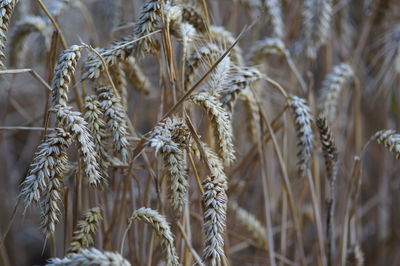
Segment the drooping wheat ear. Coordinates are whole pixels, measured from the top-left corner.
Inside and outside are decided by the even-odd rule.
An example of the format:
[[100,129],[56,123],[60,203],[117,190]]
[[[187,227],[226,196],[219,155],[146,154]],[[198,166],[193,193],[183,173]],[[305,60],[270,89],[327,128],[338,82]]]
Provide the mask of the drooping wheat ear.
[[15,7],[18,1],[19,0],[1,0],[0,3],[0,69],[4,69],[5,67],[4,63],[5,59],[6,58],[4,53],[5,45],[7,39],[6,35],[8,30],[9,23]]
[[208,81],[207,79],[208,86],[207,90],[211,92],[211,93],[215,95],[219,95],[222,91],[224,91],[228,89],[229,83],[231,76],[232,64],[229,56],[224,57],[214,69],[209,76]]
[[174,237],[171,231],[170,226],[163,215],[161,215],[155,210],[148,208],[143,207],[133,212],[132,216],[129,219],[129,228],[134,220],[139,220],[148,223],[154,230],[157,235],[160,239],[161,245],[165,253],[166,265],[174,266],[175,265],[179,265],[179,260],[175,250],[174,241]]
[[172,34],[179,36],[180,30],[180,26],[182,22],[182,9],[181,5],[173,4],[171,2],[167,1],[163,9],[164,22],[169,28]]
[[333,123],[336,117],[337,107],[339,100],[340,93],[344,85],[354,74],[353,70],[349,65],[345,63],[341,63],[341,64],[334,66],[332,72],[328,74],[323,82],[321,91],[319,99],[319,112],[321,116],[326,117],[329,123]]
[[272,26],[272,36],[281,39],[284,37],[284,27],[282,17],[282,9],[280,0],[265,0],[264,2],[266,9],[267,14],[269,19]]
[[335,180],[337,173],[337,165],[338,155],[336,145],[334,140],[333,135],[329,127],[328,128],[328,123],[326,119],[319,117],[316,121],[317,127],[319,131],[321,144],[322,144],[323,153],[325,161],[325,164],[327,172],[327,176],[329,180]]
[[152,85],[149,79],[144,73],[138,63],[133,57],[129,57],[128,59],[123,61],[124,66],[126,73],[127,78],[129,82],[138,92],[142,92],[146,95],[150,93],[152,89]]
[[199,47],[197,51],[196,51],[192,54],[190,56],[185,64],[185,76],[184,89],[186,90],[190,89],[190,87],[193,83],[193,81],[196,76],[196,70],[200,67],[203,62],[207,62],[207,61],[211,62],[213,58],[217,56],[222,54],[221,50],[217,45],[209,43],[203,46]]
[[320,47],[325,44],[329,35],[330,25],[332,13],[332,0],[305,0],[303,8],[303,21],[304,43],[306,51],[307,56],[314,59]]
[[166,120],[155,127],[148,142],[150,147],[155,148],[157,152],[160,152],[163,157],[164,166],[163,167],[163,173],[167,180],[169,189],[169,203],[180,216],[182,212],[187,199],[188,185],[186,167],[186,162],[184,156],[184,151],[187,146],[189,135],[188,130],[183,122],[176,118],[171,119],[167,118]]
[[[228,48],[233,45],[234,41],[235,43],[235,39],[232,34],[232,33],[227,30],[223,27],[217,26],[212,25],[210,28],[210,36],[213,41],[219,46],[221,47]],[[232,49],[230,53],[230,56],[234,64],[241,66],[244,64],[243,53],[241,48],[236,44]]]
[[396,159],[400,159],[400,134],[397,134],[395,130],[383,130],[376,132],[372,138],[372,139],[377,141],[377,143],[382,144],[392,152],[396,158]]
[[47,23],[43,18],[35,16],[28,16],[18,21],[13,30],[11,34],[9,49],[9,63],[11,67],[18,67],[21,60],[22,62],[22,52],[23,48],[24,40],[29,34],[34,32],[38,32],[42,34],[47,27]]
[[257,81],[263,78],[264,76],[257,68],[253,67],[243,67],[237,69],[236,73],[231,77],[227,89],[221,92],[221,101],[224,108],[228,110],[231,115],[232,113],[237,99],[241,92],[249,88],[252,83]]
[[285,46],[284,42],[281,39],[277,38],[265,38],[265,39],[257,41],[251,48],[248,57],[247,57],[250,64],[255,65],[262,63],[267,55],[275,54],[280,55],[284,55],[285,57],[289,53]]
[[107,124],[111,131],[113,140],[113,146],[114,152],[119,153],[121,157],[122,163],[127,163],[130,155],[130,145],[128,139],[129,133],[127,116],[126,111],[122,106],[120,98],[116,96],[111,86],[104,86],[96,89],[96,92],[106,119]]
[[78,222],[76,230],[73,233],[73,237],[69,248],[67,253],[79,253],[83,249],[89,248],[94,242],[93,237],[101,220],[103,219],[100,207],[96,207],[91,209],[90,209],[84,214],[83,219]]
[[256,143],[260,140],[260,116],[259,107],[256,98],[254,94],[249,87],[245,89],[240,92],[240,98],[243,103],[246,110],[247,118],[247,123],[248,123],[247,127],[250,137],[251,142],[255,144]]
[[100,103],[95,95],[85,97],[85,111],[84,118],[88,123],[88,128],[90,132],[93,137],[93,141],[95,145],[96,152],[99,156],[99,166],[103,177],[108,179],[108,168],[110,164],[109,156],[107,152],[106,141],[106,126],[105,122],[103,118],[103,112],[102,112]]
[[58,258],[54,258],[50,259],[48,264],[45,266],[92,266],[96,265],[101,266],[130,266],[131,264],[118,253],[111,252],[105,251],[101,251],[94,248],[89,249],[83,249],[78,253],[71,254],[62,259]]
[[289,96],[289,104],[292,110],[293,118],[295,123],[295,127],[298,140],[297,147],[298,145],[298,151],[297,155],[299,160],[298,165],[299,172],[304,175],[309,166],[310,162],[312,153],[313,143],[314,138],[311,126],[312,117],[309,106],[307,105],[305,100],[294,95]]
[[[108,66],[114,65],[124,59],[126,59],[130,56],[134,56],[136,59],[150,53],[156,53],[159,49],[159,45],[153,36],[146,36],[157,30],[156,27],[161,10],[161,6],[164,1],[162,0],[149,0],[141,7],[139,18],[136,22],[134,32],[130,35],[120,41],[115,41],[109,48],[103,49],[97,49],[102,56]],[[97,79],[104,69],[102,62],[98,56],[92,55],[86,64],[86,70],[82,78],[85,79]]]
[[333,136],[325,118],[318,118],[316,122],[317,126],[320,136],[327,173],[327,177],[329,182],[329,195],[327,201],[327,207],[328,211],[327,218],[327,228],[328,250],[328,261],[332,262],[335,254],[335,242],[334,223],[336,199],[335,195],[335,191],[337,171],[337,165],[338,155],[336,145]]
[[350,251],[347,256],[346,266],[363,266],[365,261],[363,252],[359,245],[355,245]]
[[82,117],[80,112],[72,111],[72,107],[68,106],[56,105],[53,110],[56,114],[56,120],[59,126],[63,128],[67,132],[71,134],[77,143],[78,148],[84,171],[88,179],[90,185],[97,185],[106,181],[101,175],[99,169],[98,159],[98,155],[95,150],[95,145],[92,137],[87,127],[87,123]]
[[228,113],[222,106],[218,99],[209,92],[201,92],[190,96],[190,100],[195,104],[200,106],[206,110],[213,128],[215,129],[215,133],[217,138],[218,148],[218,153],[227,167],[235,160],[235,152],[233,142],[233,134],[232,123]]
[[[43,197],[41,202],[42,208],[42,221],[41,225],[43,233],[48,237],[55,232],[56,225],[59,221],[59,217],[61,214],[60,207],[59,207],[62,203],[62,190],[63,178],[68,162],[68,156],[66,152],[66,146],[62,149],[61,149],[56,161],[57,166],[55,169],[55,175],[50,178],[46,187],[43,193]],[[63,132],[65,137],[70,138],[70,134]]]
[[237,203],[231,201],[229,205],[230,210],[231,209],[235,212],[235,216],[240,225],[244,227],[249,234],[250,234],[252,239],[255,243],[261,247],[265,248],[267,245],[266,230],[265,228],[257,218],[246,210],[240,207],[239,207]]
[[124,64],[121,62],[116,64],[112,67],[110,73],[111,71],[112,78],[120,96],[122,105],[126,111],[128,108],[128,90],[127,88],[128,84],[126,75],[124,67]]
[[207,28],[206,23],[204,19],[204,15],[202,13],[200,9],[192,5],[183,4],[182,7],[182,16],[183,22],[187,22],[192,25],[193,25],[197,32],[201,33],[205,33]]
[[203,187],[204,191],[203,200],[204,213],[203,215],[204,223],[203,225],[205,234],[204,243],[203,259],[206,265],[211,265],[213,266],[220,265],[225,258],[224,249],[224,236],[226,224],[227,196],[226,192],[227,186],[227,181],[217,176],[212,175],[203,180]]
[[29,174],[25,179],[21,185],[20,197],[24,198],[25,211],[32,203],[36,203],[40,200],[41,195],[48,185],[49,181],[57,179],[56,177],[61,176],[64,169],[63,153],[67,149],[71,142],[71,135],[60,128],[56,128],[55,132],[48,134],[45,141],[39,145],[37,152],[30,167]]
[[71,79],[74,74],[77,63],[81,55],[81,51],[83,48],[83,46],[73,45],[68,49],[63,51],[58,60],[54,73],[52,84],[52,94],[53,106],[57,105],[68,106],[68,97],[69,87]]

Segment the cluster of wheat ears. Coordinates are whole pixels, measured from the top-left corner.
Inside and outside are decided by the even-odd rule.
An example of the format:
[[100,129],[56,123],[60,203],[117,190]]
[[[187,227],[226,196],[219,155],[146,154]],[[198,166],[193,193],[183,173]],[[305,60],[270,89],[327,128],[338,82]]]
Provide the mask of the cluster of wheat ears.
[[[0,0],[0,70],[4,108],[0,108],[1,169],[16,168],[2,172],[0,239],[0,265],[7,265],[165,265],[365,265],[392,265],[400,263],[399,218],[396,208],[390,206],[391,187],[400,185],[395,160],[384,156],[384,147],[400,159],[400,135],[393,130],[398,120],[396,99],[400,69],[400,31],[398,26],[400,7],[397,1],[269,0],[148,0],[144,1],[82,0]],[[30,88],[17,98],[12,95],[21,87]],[[39,249],[34,256],[29,249]]]

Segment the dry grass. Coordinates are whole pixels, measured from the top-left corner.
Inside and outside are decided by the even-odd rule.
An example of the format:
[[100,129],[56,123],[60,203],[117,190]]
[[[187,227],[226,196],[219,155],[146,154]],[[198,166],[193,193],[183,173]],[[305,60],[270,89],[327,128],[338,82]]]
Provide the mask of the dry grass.
[[400,142],[399,126],[400,24],[400,3],[394,0],[363,0],[343,1],[321,0],[69,0],[0,0],[0,181],[0,265],[212,265],[305,265],[398,265],[400,240],[398,205]]

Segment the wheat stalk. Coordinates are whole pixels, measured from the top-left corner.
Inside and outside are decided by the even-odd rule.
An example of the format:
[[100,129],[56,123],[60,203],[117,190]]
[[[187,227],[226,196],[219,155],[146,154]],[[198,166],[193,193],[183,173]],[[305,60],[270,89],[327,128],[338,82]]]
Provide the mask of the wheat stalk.
[[83,218],[79,221],[77,225],[77,229],[73,233],[73,237],[68,250],[68,253],[79,253],[82,249],[86,249],[90,247],[94,242],[92,235],[94,235],[100,222],[103,218],[102,217],[101,209],[98,207],[90,209],[84,214]]
[[310,113],[310,109],[307,105],[305,100],[294,95],[290,95],[289,98],[289,104],[291,108],[293,117],[295,123],[295,127],[298,140],[297,147],[298,145],[298,151],[297,155],[299,160],[298,165],[298,169],[300,174],[304,175],[309,167],[310,162],[312,153],[313,143],[313,138],[314,138],[311,126],[312,117]]
[[172,233],[169,225],[164,216],[161,215],[157,212],[158,211],[143,207],[133,212],[132,216],[129,219],[129,223],[128,228],[130,228],[133,221],[138,220],[145,222],[151,225],[157,235],[160,239],[163,250],[165,252],[167,265],[175,266],[173,265],[179,265],[179,261],[176,252],[174,244],[174,237]]
[[130,266],[131,264],[119,254],[117,253],[105,251],[101,251],[92,247],[91,249],[82,249],[79,253],[71,254],[66,257],[61,259],[59,258],[54,258],[50,259],[48,264],[45,266],[95,266],[93,265],[100,266]]

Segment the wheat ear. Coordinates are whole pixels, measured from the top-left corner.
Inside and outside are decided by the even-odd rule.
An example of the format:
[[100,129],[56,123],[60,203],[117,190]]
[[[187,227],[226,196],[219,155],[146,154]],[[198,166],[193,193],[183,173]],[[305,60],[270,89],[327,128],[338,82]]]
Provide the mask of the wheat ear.
[[50,259],[48,264],[45,266],[95,266],[93,265],[100,266],[130,266],[131,264],[119,254],[117,253],[105,251],[101,251],[92,247],[91,249],[83,249],[78,253],[71,254],[66,257],[61,259],[59,258],[54,258]]
[[304,175],[309,167],[310,162],[312,153],[313,143],[314,138],[311,126],[312,117],[310,111],[310,109],[305,100],[294,95],[289,96],[289,104],[291,108],[293,117],[295,123],[295,127],[298,140],[297,147],[298,145],[298,151],[297,155],[299,160],[298,167],[300,174]]
[[123,62],[120,62],[112,67],[110,72],[114,83],[120,97],[121,103],[125,110],[128,110],[128,88],[127,90],[128,83]]
[[10,46],[9,55],[9,62],[10,66],[14,67],[18,67],[21,60],[22,62],[22,53],[24,40],[30,33],[37,32],[41,33],[43,36],[44,31],[47,27],[47,23],[43,18],[35,16],[28,16],[18,21],[13,30],[11,34],[10,43],[9,48]]
[[187,145],[188,139],[188,130],[183,122],[176,118],[171,119],[167,118],[166,120],[155,127],[149,140],[149,146],[154,148],[162,154],[164,164],[163,171],[166,178],[167,178],[169,190],[169,203],[179,215],[182,213],[185,204],[187,200],[188,185],[186,167],[186,162],[184,156],[184,151]]
[[346,81],[354,75],[352,68],[346,63],[341,63],[341,64],[334,66],[332,72],[328,74],[322,84],[322,87],[319,99],[319,111],[320,115],[327,118],[328,122],[333,123],[336,116],[340,93]]
[[39,145],[37,152],[30,167],[29,174],[25,179],[21,185],[21,191],[19,196],[24,198],[25,211],[32,203],[38,202],[42,193],[46,188],[50,180],[57,182],[58,177],[62,175],[65,167],[64,162],[64,154],[71,142],[71,135],[60,128],[56,128],[55,132],[48,134],[45,141]]
[[137,91],[142,92],[147,95],[148,94],[152,91],[152,85],[149,79],[144,73],[140,67],[138,63],[133,57],[129,57],[128,59],[123,61],[124,67],[126,72],[127,78],[132,85]]
[[[210,28],[210,36],[211,38],[218,46],[227,48],[232,46],[235,41],[235,39],[232,33],[227,30],[223,27],[217,26],[212,25]],[[236,44],[232,49],[229,55],[235,65],[241,66],[244,64],[243,53],[241,48]]]
[[320,47],[326,42],[329,35],[330,24],[331,20],[332,12],[332,0],[305,0],[303,10],[303,27],[305,46],[307,56],[314,59]]
[[158,213],[158,211],[143,207],[133,212],[132,216],[129,219],[129,224],[128,226],[129,228],[134,220],[139,220],[147,223],[151,225],[157,235],[160,239],[161,245],[165,253],[166,257],[166,261],[167,265],[175,266],[173,265],[179,265],[179,261],[176,252],[174,244],[174,237],[171,231],[170,226],[166,220],[166,218]]
[[280,0],[265,0],[264,3],[268,17],[269,17],[270,23],[272,26],[272,36],[282,39],[284,34],[284,26],[282,18],[282,9]]
[[195,104],[200,106],[206,110],[209,116],[212,125],[215,131],[217,137],[218,147],[218,152],[223,161],[226,166],[229,166],[235,159],[235,154],[233,142],[233,135],[232,124],[229,115],[217,98],[208,92],[202,92],[197,94],[190,96],[190,100]]
[[77,63],[81,55],[80,53],[84,46],[73,45],[68,49],[63,51],[58,60],[54,73],[52,84],[52,93],[53,105],[57,105],[68,106],[68,97],[69,87],[72,77],[74,74]]
[[[141,7],[139,18],[136,22],[134,32],[123,40],[114,42],[111,47],[104,49],[97,49],[102,56],[108,66],[114,65],[131,56],[138,58],[150,53],[154,53],[159,50],[159,46],[157,42],[152,36],[148,36],[156,30],[156,27],[161,10],[161,6],[164,1],[162,0],[149,0]],[[92,56],[86,64],[86,70],[82,78],[85,79],[97,79],[104,69],[102,62],[97,56]]]
[[128,137],[129,136],[128,121],[127,115],[125,110],[121,103],[121,99],[115,94],[112,87],[108,86],[104,86],[96,89],[96,92],[106,119],[107,124],[111,131],[113,140],[113,146],[114,152],[119,153],[121,157],[122,163],[127,163],[130,155],[130,151]]
[[56,114],[56,118],[57,122],[65,131],[70,133],[73,137],[77,143],[84,170],[90,184],[93,185],[97,185],[102,183],[106,180],[101,176],[99,169],[98,159],[98,155],[95,150],[95,145],[93,141],[92,137],[87,126],[87,122],[82,118],[81,113],[72,110],[72,108],[68,106],[56,105],[53,110]]
[[282,55],[286,56],[289,53],[285,46],[284,42],[281,39],[277,38],[265,38],[265,39],[257,41],[250,49],[249,56],[248,54],[247,60],[253,65],[257,65],[263,62],[266,56],[269,55],[273,54]]
[[207,29],[205,19],[204,21],[204,16],[199,8],[196,7],[192,5],[184,4],[182,6],[182,16],[183,22],[186,22],[190,24],[195,28],[197,32],[201,33],[205,33]]
[[251,142],[253,143],[257,143],[260,139],[259,140],[260,134],[260,119],[259,104],[258,106],[257,100],[253,92],[249,87],[240,92],[240,99],[244,104],[244,106],[246,110],[246,114],[248,118],[247,123],[247,129],[249,133]]
[[18,2],[18,0],[3,0],[1,1],[0,2],[0,69],[4,69],[5,67],[4,63],[5,59],[4,48],[5,50],[5,44],[7,40],[6,34],[7,34],[9,23],[15,7]]
[[230,202],[229,207],[235,212],[235,216],[240,225],[242,225],[251,236],[251,237],[256,244],[263,248],[267,246],[266,230],[265,228],[257,218],[246,210],[238,206],[239,205],[235,202]]
[[397,134],[396,131],[392,130],[383,130],[376,132],[372,138],[372,139],[376,140],[379,144],[383,144],[385,147],[389,149],[389,151],[393,153],[396,158],[396,159],[400,159],[400,134]]
[[73,233],[73,237],[69,248],[67,253],[79,253],[83,249],[89,248],[94,242],[92,234],[96,234],[95,233],[99,224],[102,219],[102,215],[101,210],[99,207],[97,207],[90,209],[84,214],[83,219],[79,221],[77,225],[77,229]]
[[365,262],[364,255],[362,250],[359,245],[355,245],[350,251],[347,255],[346,264],[348,266],[363,266]]
[[93,95],[85,97],[85,111],[84,118],[88,123],[88,128],[92,136],[95,147],[96,152],[99,156],[99,166],[103,177],[108,179],[108,168],[110,165],[110,157],[107,152],[106,137],[106,124],[103,118],[103,113],[101,109],[101,105],[96,96]]

